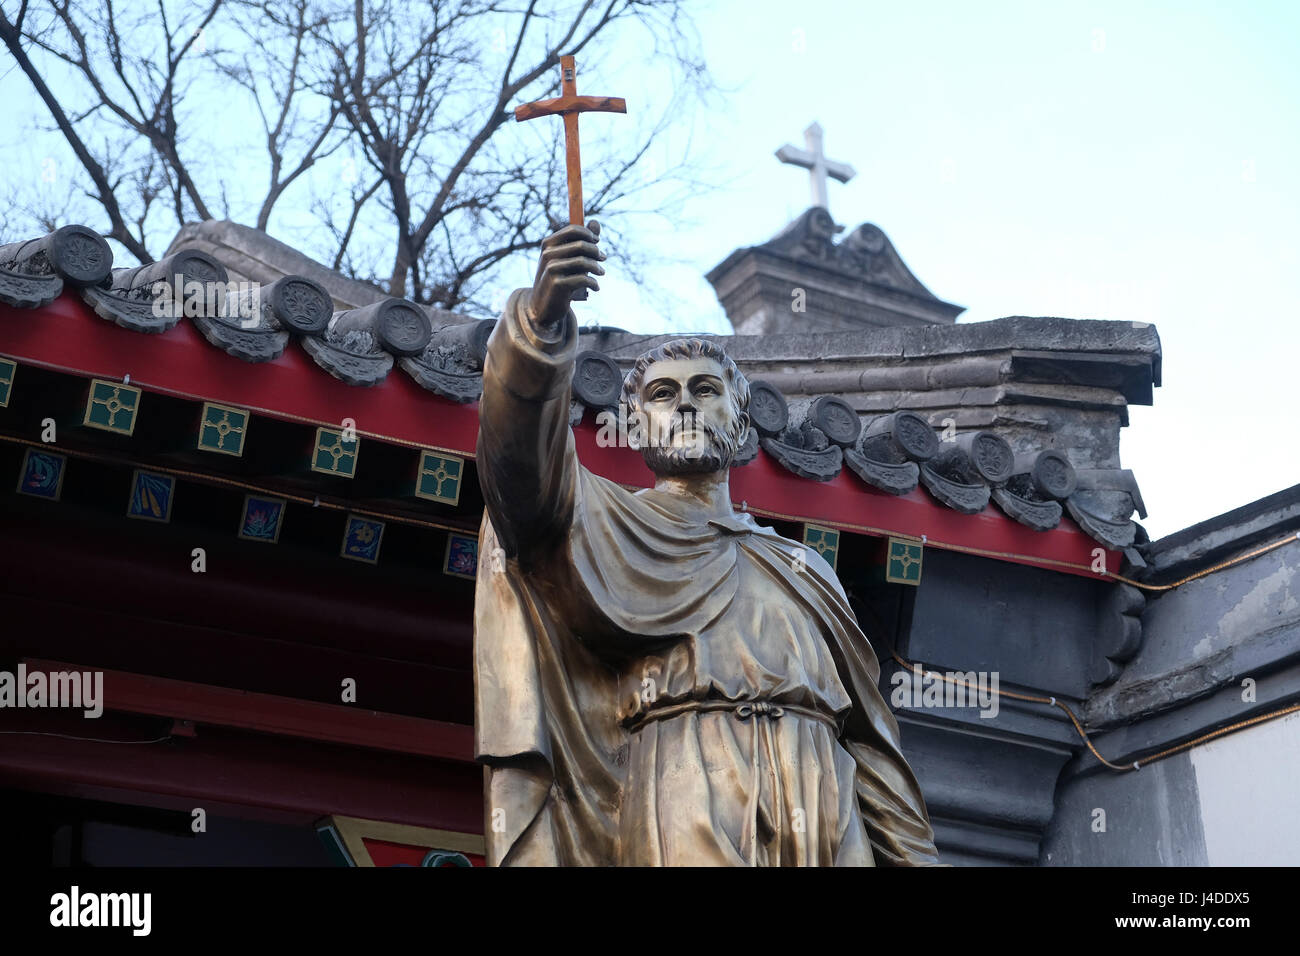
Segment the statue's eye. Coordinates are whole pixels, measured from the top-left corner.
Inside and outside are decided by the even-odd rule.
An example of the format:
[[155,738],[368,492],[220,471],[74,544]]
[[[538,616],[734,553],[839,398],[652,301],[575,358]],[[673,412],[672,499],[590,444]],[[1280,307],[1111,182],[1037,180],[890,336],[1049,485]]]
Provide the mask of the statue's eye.
[[652,399],[657,400],[665,400],[673,396],[673,390],[666,386],[655,389],[652,395]]
[[698,386],[696,390],[697,394],[708,396],[709,395],[713,395],[717,393],[715,388],[709,384],[703,384]]

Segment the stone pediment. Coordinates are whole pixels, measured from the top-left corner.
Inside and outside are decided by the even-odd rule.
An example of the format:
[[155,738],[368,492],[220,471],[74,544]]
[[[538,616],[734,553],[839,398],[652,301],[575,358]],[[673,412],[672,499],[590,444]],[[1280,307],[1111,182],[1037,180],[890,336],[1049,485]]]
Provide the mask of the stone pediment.
[[865,222],[837,240],[844,231],[823,206],[811,207],[764,244],[737,249],[707,275],[737,333],[752,335],[838,331],[876,327],[948,325],[955,322],[963,307],[939,299],[914,276],[880,226]]
[[834,222],[827,210],[821,207],[811,207],[769,241],[755,248],[786,256],[794,261],[832,270],[846,277],[938,301],[908,268],[883,230],[871,223],[863,223],[836,242],[836,236],[844,232],[844,227]]

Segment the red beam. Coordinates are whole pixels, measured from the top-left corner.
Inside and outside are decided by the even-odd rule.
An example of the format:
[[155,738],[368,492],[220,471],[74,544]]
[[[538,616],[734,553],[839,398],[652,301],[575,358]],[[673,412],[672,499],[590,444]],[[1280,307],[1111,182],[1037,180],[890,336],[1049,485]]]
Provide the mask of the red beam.
[[[0,750],[0,787],[182,810],[203,807],[210,813],[257,819],[306,822],[334,814],[470,833],[483,833],[482,771],[473,765],[370,750],[346,750],[326,744],[213,728],[194,738],[175,738],[163,744],[114,745],[82,738],[141,739],[153,733],[116,725],[110,714],[92,722],[53,710],[23,711],[23,728],[30,733],[7,736]],[[141,718],[116,718],[139,723]]]
[[[272,695],[105,669],[103,679],[104,710],[151,715],[272,734],[469,763],[473,762],[473,727],[338,705],[296,700]],[[26,659],[28,671],[86,671],[95,669],[59,662]]]

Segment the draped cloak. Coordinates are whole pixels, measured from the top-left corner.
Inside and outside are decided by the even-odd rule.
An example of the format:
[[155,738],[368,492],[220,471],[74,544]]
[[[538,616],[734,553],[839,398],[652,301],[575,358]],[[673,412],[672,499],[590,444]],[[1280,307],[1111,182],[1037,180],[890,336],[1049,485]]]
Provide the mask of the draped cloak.
[[748,513],[702,521],[661,491],[632,492],[578,465],[568,421],[569,389],[576,346],[576,323],[571,311],[557,340],[544,339],[532,326],[516,292],[490,340],[480,410],[479,469],[486,505],[480,540],[475,616],[476,757],[485,767],[485,836],[492,865],[614,865],[627,858],[620,846],[620,816],[630,800],[626,789],[654,785],[634,776],[624,677],[641,656],[705,635],[737,598],[741,563],[757,568],[816,626],[851,705],[835,716],[839,743],[856,765],[851,786],[876,865],[925,865],[937,862],[929,818],[916,780],[900,751],[898,728],[877,687],[879,667],[833,571],[816,552],[756,524]]

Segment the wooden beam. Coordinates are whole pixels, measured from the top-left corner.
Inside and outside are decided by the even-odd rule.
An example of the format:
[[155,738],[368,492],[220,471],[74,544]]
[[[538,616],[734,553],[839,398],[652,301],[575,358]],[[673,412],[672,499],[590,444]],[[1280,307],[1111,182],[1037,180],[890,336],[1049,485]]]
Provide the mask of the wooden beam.
[[[208,724],[468,763],[473,763],[473,727],[368,710],[362,708],[314,702],[120,671],[104,670],[104,710],[141,714],[190,721],[197,725]],[[28,671],[85,671],[94,669],[73,664],[37,659],[25,659]]]
[[84,739],[91,735],[108,739],[145,739],[155,732],[138,726],[144,718],[106,714],[94,722],[77,715],[48,709],[22,711],[22,734],[6,737],[0,752],[0,787],[184,811],[202,807],[210,814],[309,826],[321,817],[334,814],[470,833],[483,832],[482,771],[472,764],[370,750],[341,751],[334,745],[220,728],[154,745],[125,746]]

